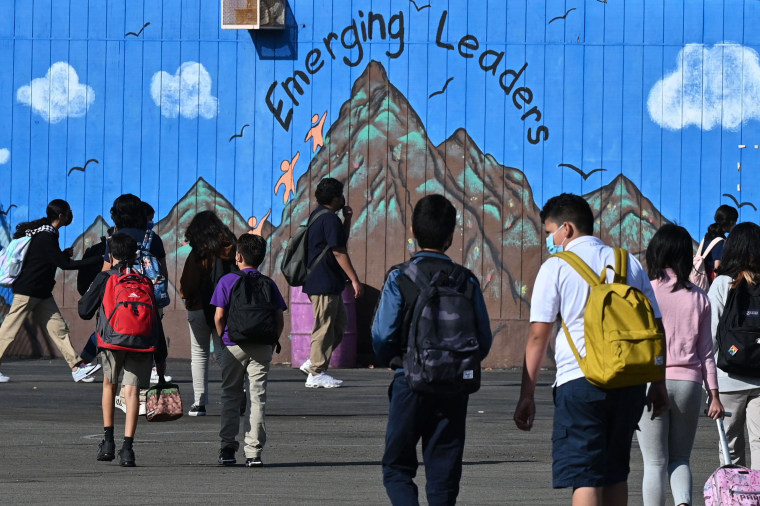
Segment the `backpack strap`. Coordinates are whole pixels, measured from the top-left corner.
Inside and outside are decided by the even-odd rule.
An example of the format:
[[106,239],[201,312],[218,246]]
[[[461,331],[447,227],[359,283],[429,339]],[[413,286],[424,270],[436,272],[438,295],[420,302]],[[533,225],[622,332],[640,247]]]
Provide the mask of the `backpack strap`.
[[592,287],[602,283],[604,279],[604,270],[602,276],[598,276],[578,255],[570,251],[562,251],[564,252],[557,253],[551,256],[557,257],[565,261]]
[[[328,209],[323,209],[317,213],[310,219],[308,221],[306,225],[307,229],[306,236],[306,240],[308,244],[308,230],[317,219],[322,216],[332,211]],[[331,248],[325,247],[308,267],[317,266],[322,259]]]
[[[707,257],[715,246],[722,241],[724,241],[724,238],[720,237],[716,237],[716,238],[712,240],[705,250],[700,256],[705,257]],[[700,248],[702,245],[702,243],[700,243]]]
[[628,253],[625,249],[621,248],[614,248],[615,256],[615,282],[625,284],[627,284],[628,260]]
[[699,245],[695,254],[695,256],[702,257],[707,255],[703,253],[704,241],[704,237],[703,237],[699,244]]

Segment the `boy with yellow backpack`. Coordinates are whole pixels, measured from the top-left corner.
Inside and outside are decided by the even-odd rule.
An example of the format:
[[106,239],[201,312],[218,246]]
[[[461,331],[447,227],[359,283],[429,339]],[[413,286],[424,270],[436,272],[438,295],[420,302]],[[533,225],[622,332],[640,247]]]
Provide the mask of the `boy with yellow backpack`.
[[665,368],[664,336],[659,311],[647,273],[636,259],[624,250],[609,247],[593,234],[594,217],[589,205],[581,196],[562,194],[548,200],[540,213],[547,237],[547,250],[551,256],[542,266],[537,276],[531,301],[530,330],[527,345],[520,398],[514,416],[517,427],[526,431],[532,428],[535,415],[534,391],[541,366],[556,323],[562,322],[554,344],[557,373],[554,392],[555,408],[553,435],[553,488],[573,487],[573,504],[626,504],[631,444],[633,433],[646,405],[655,417],[667,408],[667,395],[664,384]]

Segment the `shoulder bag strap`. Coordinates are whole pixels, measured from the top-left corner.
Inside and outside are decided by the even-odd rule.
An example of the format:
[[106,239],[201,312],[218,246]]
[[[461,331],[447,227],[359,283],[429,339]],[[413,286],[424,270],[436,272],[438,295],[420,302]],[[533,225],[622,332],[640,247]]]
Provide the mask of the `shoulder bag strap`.
[[628,253],[625,249],[621,248],[615,248],[615,281],[620,283],[627,284],[628,260]]
[[716,237],[718,238],[713,239],[702,254],[701,257],[706,257],[712,250],[715,246],[722,241],[724,241],[724,238],[720,237]]

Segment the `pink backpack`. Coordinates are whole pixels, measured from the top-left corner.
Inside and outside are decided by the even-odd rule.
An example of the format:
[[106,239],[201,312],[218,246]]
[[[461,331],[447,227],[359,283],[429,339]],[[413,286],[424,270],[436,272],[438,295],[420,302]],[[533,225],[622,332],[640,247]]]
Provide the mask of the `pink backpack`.
[[[729,464],[717,469],[708,479],[704,487],[705,506],[760,506],[760,470],[750,469],[737,465]],[[730,453],[722,419],[718,419],[717,423],[720,436],[721,447],[725,462],[731,462]]]
[[724,240],[721,236],[712,240],[705,250],[703,252],[704,242],[704,238],[700,243],[696,253],[693,259],[693,268],[689,278],[690,282],[706,292],[708,291],[712,280],[710,278],[707,272],[705,264],[705,259],[715,246],[720,242]]

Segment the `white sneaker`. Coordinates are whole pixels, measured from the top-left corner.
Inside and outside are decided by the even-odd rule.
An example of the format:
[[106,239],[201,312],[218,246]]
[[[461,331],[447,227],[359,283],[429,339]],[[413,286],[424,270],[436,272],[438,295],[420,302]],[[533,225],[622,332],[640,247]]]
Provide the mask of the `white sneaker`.
[[[152,368],[150,382],[152,384],[156,384],[158,383],[160,378],[155,367]],[[164,378],[166,382],[170,382],[172,380],[172,376],[168,375],[165,375]]]
[[300,371],[307,375],[310,374],[311,361],[312,360],[308,359],[299,367]]
[[101,369],[101,364],[83,364],[78,367],[76,371],[72,371],[72,376],[75,382],[79,382],[90,376],[97,371]]
[[86,376],[80,380],[80,382],[85,383],[93,383],[95,380],[96,379],[92,376]]
[[5,383],[10,381],[10,377],[9,377],[5,375],[0,372],[0,383]]
[[341,386],[342,382],[341,380],[337,380],[331,376],[323,372],[317,375],[314,375],[310,373],[307,378],[305,385],[308,388],[336,388]]
[[124,400],[121,396],[122,395],[116,395],[115,400],[115,407],[119,409],[126,414],[127,408],[126,409],[126,404]]

